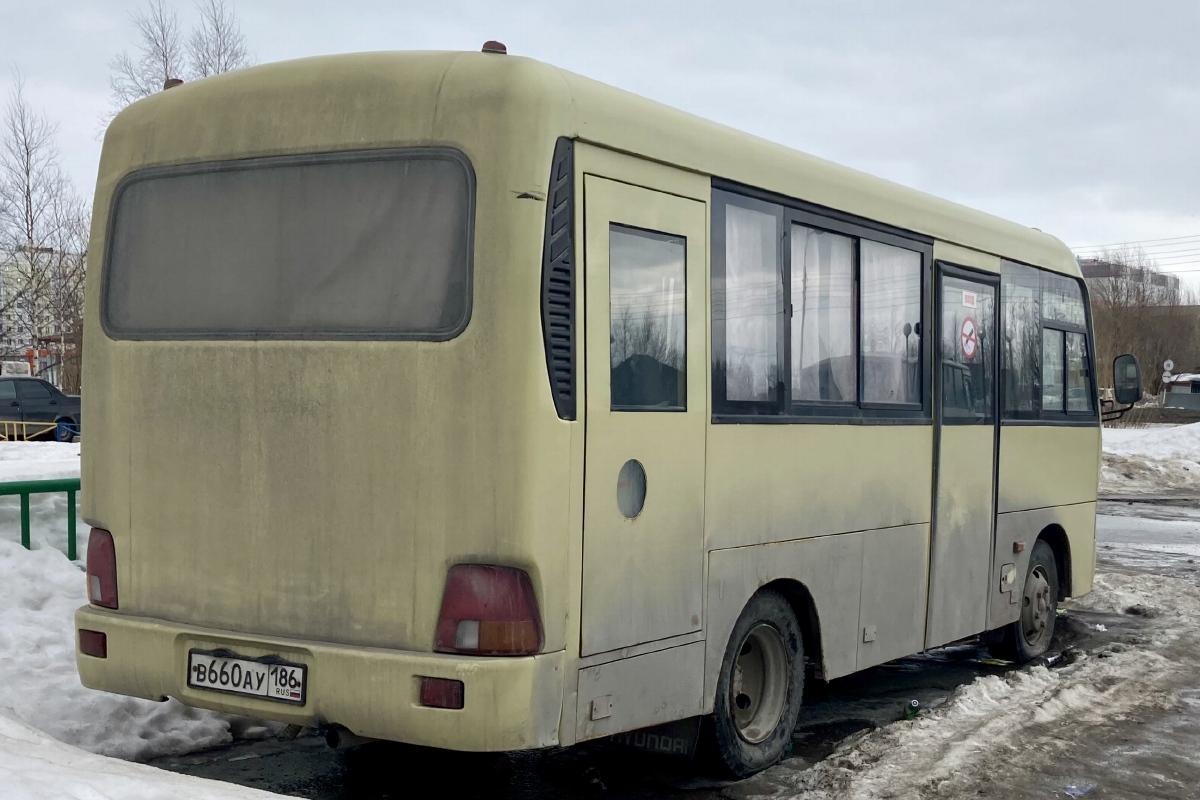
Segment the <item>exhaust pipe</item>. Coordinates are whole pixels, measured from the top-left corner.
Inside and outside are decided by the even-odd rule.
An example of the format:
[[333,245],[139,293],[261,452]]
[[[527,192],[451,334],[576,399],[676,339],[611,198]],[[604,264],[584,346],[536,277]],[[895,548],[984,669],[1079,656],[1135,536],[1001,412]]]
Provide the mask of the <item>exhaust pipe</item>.
[[350,731],[342,726],[335,725],[328,728],[325,735],[325,740],[328,747],[332,749],[342,749],[378,741],[377,739],[359,736]]

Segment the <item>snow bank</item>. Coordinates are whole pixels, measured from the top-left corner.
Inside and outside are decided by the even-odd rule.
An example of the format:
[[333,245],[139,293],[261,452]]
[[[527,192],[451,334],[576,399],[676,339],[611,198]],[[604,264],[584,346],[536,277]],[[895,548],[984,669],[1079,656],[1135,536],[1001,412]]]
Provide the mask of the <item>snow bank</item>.
[[1062,730],[1106,726],[1144,707],[1170,708],[1176,700],[1171,686],[1190,679],[1196,664],[1164,655],[1164,649],[1182,635],[1195,637],[1194,622],[1200,614],[1200,588],[1193,581],[1150,575],[1098,574],[1095,591],[1076,604],[1097,611],[1120,611],[1136,603],[1160,612],[1146,630],[1148,648],[1113,649],[1057,669],[1039,667],[980,677],[913,721],[900,721],[848,742],[826,760],[809,769],[799,769],[786,762],[739,786],[738,798],[793,797],[814,800],[886,798],[966,797],[984,793],[979,785],[1007,772],[1012,759],[1018,757],[1036,769],[1036,759],[1052,760],[1059,749],[1070,745]]
[[0,481],[47,479],[79,477],[79,471],[80,443],[34,442],[5,442],[0,442]]
[[[0,442],[0,482],[47,479],[76,478],[80,476],[80,443],[30,442]],[[31,544],[35,547],[50,547],[67,552],[67,499],[65,493],[34,495],[30,496]],[[0,540],[20,542],[20,498],[15,496],[0,497]],[[82,560],[86,553],[88,530],[81,517],[77,516],[78,555]]]
[[163,754],[179,754],[232,741],[230,718],[215,713],[188,708],[173,700],[159,703],[90,690],[81,685],[75,666],[73,616],[75,609],[86,603],[84,576],[79,567],[56,550],[48,548],[26,551],[15,543],[0,541],[0,713],[43,731],[61,741],[95,752],[127,759],[141,760]]
[[178,798],[202,798],[206,800],[251,800],[282,797],[271,793],[178,774],[143,765],[133,764],[88,753],[58,742],[0,713],[0,784],[5,800],[174,800]]
[[1104,428],[1103,433],[1103,459],[1100,488],[1101,494],[1148,494],[1187,491],[1200,491],[1200,422],[1186,425],[1140,429]]
[[[234,800],[278,797],[267,793],[180,775],[103,756],[137,760],[204,749],[230,742],[236,733],[247,738],[269,734],[269,729],[239,718],[189,708],[173,700],[157,703],[90,690],[81,685],[75,666],[73,615],[87,600],[82,566],[65,557],[67,529],[65,494],[31,496],[31,552],[21,547],[19,497],[0,497],[0,788],[0,796],[14,800],[77,798],[81,800],[153,800],[182,797]],[[0,442],[0,481],[79,477],[79,444]],[[86,554],[87,529],[81,518],[77,521],[79,556]]]

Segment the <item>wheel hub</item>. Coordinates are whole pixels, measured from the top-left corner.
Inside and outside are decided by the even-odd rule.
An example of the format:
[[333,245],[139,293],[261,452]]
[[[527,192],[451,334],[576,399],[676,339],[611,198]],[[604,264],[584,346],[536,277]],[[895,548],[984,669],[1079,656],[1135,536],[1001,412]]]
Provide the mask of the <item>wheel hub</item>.
[[1021,630],[1027,644],[1032,647],[1039,645],[1047,634],[1050,627],[1053,602],[1050,595],[1051,587],[1043,566],[1037,565],[1029,575],[1024,588],[1021,618]]
[[741,644],[730,681],[729,705],[739,736],[753,745],[767,739],[777,726],[786,706],[789,677],[788,652],[781,635],[774,627],[766,624],[758,624],[750,630]]

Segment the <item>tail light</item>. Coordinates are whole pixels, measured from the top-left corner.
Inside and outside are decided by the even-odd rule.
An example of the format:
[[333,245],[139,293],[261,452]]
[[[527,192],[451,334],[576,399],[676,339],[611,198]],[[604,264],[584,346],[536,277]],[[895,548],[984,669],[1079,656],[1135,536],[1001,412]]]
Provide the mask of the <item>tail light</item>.
[[464,709],[464,685],[462,681],[429,677],[422,677],[420,685],[420,705],[428,707],[451,709]]
[[105,633],[84,629],[79,630],[80,650],[86,655],[98,658],[107,658],[107,642]]
[[90,534],[88,543],[86,571],[89,602],[95,605],[112,609],[118,608],[117,580],[115,548],[111,533],[107,530],[92,528]]
[[482,565],[455,565],[448,573],[435,639],[436,652],[487,655],[531,655],[541,651],[543,644],[543,632],[536,599],[529,576],[524,571],[509,567]]

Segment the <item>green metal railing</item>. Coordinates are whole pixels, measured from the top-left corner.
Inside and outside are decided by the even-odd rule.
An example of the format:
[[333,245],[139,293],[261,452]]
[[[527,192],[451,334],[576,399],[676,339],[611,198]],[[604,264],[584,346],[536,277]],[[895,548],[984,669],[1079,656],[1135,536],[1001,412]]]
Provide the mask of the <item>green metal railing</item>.
[[73,562],[77,557],[76,531],[77,526],[76,501],[80,486],[80,478],[66,479],[34,480],[7,482],[0,482],[0,496],[20,496],[21,512],[21,545],[27,549],[31,548],[30,537],[30,495],[37,494],[66,492],[68,501],[68,544],[67,556]]

